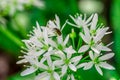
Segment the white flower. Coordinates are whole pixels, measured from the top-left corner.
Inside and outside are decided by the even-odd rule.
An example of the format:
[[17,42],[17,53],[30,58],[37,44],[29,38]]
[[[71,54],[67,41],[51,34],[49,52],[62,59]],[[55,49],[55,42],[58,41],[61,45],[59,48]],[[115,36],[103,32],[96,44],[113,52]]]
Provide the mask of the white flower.
[[86,14],[84,14],[84,18],[83,19],[83,15],[77,15],[74,17],[70,15],[70,16],[74,22],[76,24],[73,24],[69,22],[66,22],[69,24],[75,27],[80,28],[86,26],[90,26],[91,22],[89,21],[91,21],[93,17],[93,13],[87,20],[86,18]]
[[93,60],[85,64],[87,65],[84,66],[84,70],[86,70],[90,69],[94,64],[96,69],[100,75],[103,75],[103,73],[101,69],[102,68],[113,70],[116,69],[112,66],[110,65],[105,61],[113,57],[114,55],[114,53],[109,53],[105,55],[101,56],[97,54],[92,52],[91,50],[89,53],[90,59]]
[[[65,49],[65,53],[60,52],[62,53],[58,54],[60,55],[58,56],[62,58],[59,60],[54,61],[54,65],[61,67],[60,66],[62,67],[62,75],[60,76],[64,76],[64,74],[66,74],[68,67],[73,71],[77,71],[76,64],[75,63],[79,62],[82,57],[83,56],[78,56],[72,57],[73,53],[74,53],[76,52],[72,49],[71,45],[70,47]],[[65,54],[66,52],[66,56]]]
[[43,64],[38,66],[43,69],[45,70],[37,76],[36,76],[35,80],[43,80],[44,77],[44,80],[60,80],[60,77],[58,73],[56,71],[55,73],[55,68],[54,63],[53,65],[51,58],[49,57],[51,56],[47,57],[47,62],[48,66]]
[[[18,64],[25,63],[30,63],[26,65],[27,69],[26,69],[20,74],[23,76],[28,75],[32,73],[36,73],[37,74],[35,78],[35,80],[60,80],[65,77],[65,74],[67,74],[66,80],[75,80],[75,78],[72,72],[76,72],[77,70],[78,69],[83,67],[84,70],[86,70],[90,69],[94,65],[97,71],[102,75],[103,75],[101,68],[110,69],[114,69],[114,67],[108,64],[106,61],[114,56],[114,53],[110,53],[105,55],[102,54],[102,51],[110,51],[112,50],[107,47],[112,44],[104,45],[102,41],[102,39],[103,37],[112,32],[108,32],[106,31],[110,28],[106,27],[100,26],[97,25],[98,18],[97,14],[93,14],[95,15],[91,15],[88,19],[86,19],[86,15],[84,19],[82,19],[82,16],[79,16],[75,18],[71,16],[71,17],[75,23],[75,25],[68,22],[69,24],[77,27],[83,29],[78,35],[76,33],[76,36],[79,36],[80,34],[80,38],[83,40],[84,44],[83,42],[84,45],[79,48],[78,52],[77,51],[76,49],[73,49],[73,47],[69,41],[69,35],[68,33],[65,37],[62,32],[62,31],[65,26],[65,23],[61,28],[59,18],[56,14],[55,18],[56,17],[55,21],[49,21],[46,27],[40,26],[39,25],[37,21],[36,25],[37,23],[37,27],[34,27],[34,29],[29,36],[30,36],[30,38],[22,41],[24,42],[26,47],[24,47],[22,53],[23,51],[24,55],[20,57],[23,59],[17,62]],[[85,53],[89,52],[89,55],[79,54],[78,53]]]
[[27,69],[25,69],[22,73],[21,71],[21,76],[25,76],[29,74],[33,73],[38,70],[39,62],[38,63],[38,58],[37,58],[33,56],[24,56],[25,59],[22,60],[17,63],[19,63],[25,61],[29,62],[30,63],[30,67],[29,65]]
[[[81,31],[80,34],[80,35],[83,40],[86,44],[81,47],[78,52],[80,52],[78,53],[84,52],[88,50],[90,48],[94,51],[99,54],[101,50],[102,52],[102,50],[105,51],[110,51],[112,50],[107,47],[108,46],[103,46],[101,41],[104,36],[105,36],[107,32],[106,31],[110,28],[107,27],[103,28],[99,28],[96,30],[94,30],[93,25],[92,23],[92,27],[90,31],[88,27],[84,27],[83,29],[84,31],[84,35]],[[97,19],[92,18],[95,20]]]
[[60,36],[55,37],[57,38],[57,41],[55,43],[53,40],[49,40],[49,44],[58,50],[64,51],[66,48],[66,46],[69,40],[69,36],[68,34],[64,40],[62,35]]

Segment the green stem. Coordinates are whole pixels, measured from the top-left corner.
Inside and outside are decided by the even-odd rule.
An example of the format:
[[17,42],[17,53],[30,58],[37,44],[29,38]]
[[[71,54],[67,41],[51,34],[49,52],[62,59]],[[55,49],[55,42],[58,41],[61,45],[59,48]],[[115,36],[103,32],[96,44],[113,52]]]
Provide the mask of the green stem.
[[85,57],[80,61],[84,62],[85,61],[90,61],[88,60],[84,60],[90,57],[88,56],[87,56]]
[[13,35],[15,34],[13,34],[8,30],[4,28],[3,29],[0,25],[1,29],[0,27],[0,32],[1,32],[6,36],[17,45],[18,45],[20,48],[23,44],[20,39],[15,36]]
[[72,39],[73,48],[75,49],[75,42],[74,38],[70,38]]
[[79,35],[79,39],[77,47],[77,51],[78,51],[82,44],[82,39]]

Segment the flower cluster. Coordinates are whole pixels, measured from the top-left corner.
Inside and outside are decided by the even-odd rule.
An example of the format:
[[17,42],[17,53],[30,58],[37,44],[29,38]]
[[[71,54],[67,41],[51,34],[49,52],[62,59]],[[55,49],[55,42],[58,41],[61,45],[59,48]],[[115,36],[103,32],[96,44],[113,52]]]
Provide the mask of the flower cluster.
[[[56,15],[54,21],[49,20],[45,28],[45,26],[39,26],[38,22],[37,25],[38,26],[33,28],[35,29],[29,34],[30,38],[22,41],[25,43],[26,47],[24,47],[22,51],[25,54],[19,58],[23,58],[21,60],[16,63],[18,64],[25,63],[29,63],[25,66],[27,66],[27,69],[22,72],[21,75],[24,76],[32,73],[36,73],[36,75],[35,80],[61,80],[64,78],[66,78],[66,80],[76,80],[76,78],[73,73],[78,71],[78,69],[83,68],[83,70],[87,70],[95,66],[96,69],[100,75],[103,75],[103,73],[101,69],[102,68],[113,70],[114,70],[114,67],[107,63],[106,61],[114,56],[114,53],[111,52],[113,51],[109,48],[108,47],[111,43],[107,45],[106,45],[102,42],[102,38],[106,35],[111,33],[112,32],[107,32],[109,28],[102,25],[98,25],[98,16],[97,14],[93,14],[87,19],[86,20],[86,15],[84,15],[84,20],[82,15],[76,15],[75,17],[71,16],[70,16],[72,19],[74,23],[72,23],[68,21],[66,21],[64,25],[61,27],[60,21],[58,16]],[[64,28],[67,24],[77,28],[80,29],[78,36],[74,29],[73,28],[71,33],[66,35],[62,33]],[[76,40],[74,39],[78,39],[78,41]],[[104,53],[108,52],[107,53],[107,54]]]

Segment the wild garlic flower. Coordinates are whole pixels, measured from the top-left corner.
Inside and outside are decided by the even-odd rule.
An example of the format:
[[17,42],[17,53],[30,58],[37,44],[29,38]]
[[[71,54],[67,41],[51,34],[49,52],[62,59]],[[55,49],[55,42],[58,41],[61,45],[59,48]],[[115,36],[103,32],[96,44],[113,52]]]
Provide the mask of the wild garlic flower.
[[[49,57],[47,57],[47,65],[45,65],[43,64],[43,65],[40,65],[40,68],[42,68],[43,69],[43,72],[38,75],[35,79],[35,80],[41,80],[41,79],[46,77],[46,79],[45,80],[60,80],[60,77],[59,74],[57,72],[55,72],[55,67],[54,64],[53,64],[50,56]],[[48,66],[47,66],[48,65]]]
[[[77,33],[72,27],[72,32],[69,34],[63,34],[63,29],[66,25],[67,21],[61,28],[59,16],[58,18],[57,14],[54,21],[50,20],[48,22],[46,26],[40,26],[37,21],[36,26],[33,30],[28,36],[31,38],[22,41],[24,42],[26,47],[23,47],[22,53],[23,51],[24,55],[19,57],[21,58],[21,60],[17,62],[18,64],[25,63],[29,63],[27,64],[26,65],[27,69],[26,69],[21,73],[21,77],[22,76],[28,75],[32,73],[36,73],[35,80],[61,80],[65,78],[67,80],[78,80],[74,76],[78,69],[83,68],[83,70],[87,70],[91,68],[94,65],[97,71],[102,75],[103,75],[103,73],[101,69],[102,68],[113,70],[114,70],[114,67],[113,67],[106,62],[106,61],[114,56],[114,53],[110,52],[113,51],[109,48],[108,47],[111,43],[107,45],[106,45],[102,42],[102,38],[106,35],[112,32],[108,32],[106,31],[110,28],[106,27],[100,26],[97,25],[98,18],[97,14],[92,14],[87,20],[85,16],[84,20],[80,15],[79,17],[74,19],[73,16],[72,18],[74,21],[75,23],[76,24],[71,26],[75,26],[82,30],[83,31],[81,31]],[[82,43],[76,42],[78,45],[75,44],[75,38],[75,37],[80,36],[77,38],[82,40]],[[108,52],[108,54],[103,55],[103,52]],[[73,37],[71,41],[71,36],[74,36],[74,39]],[[81,46],[78,46],[80,44],[85,44]],[[89,51],[89,54],[85,54],[88,53]],[[70,26],[71,24],[71,23],[69,24]]]
[[65,54],[61,52],[59,55],[61,55],[60,58],[61,56],[60,60],[58,60],[54,61],[54,65],[58,66],[62,66],[62,75],[61,76],[65,75],[68,69],[68,66],[70,70],[71,69],[73,71],[77,71],[76,65],[78,64],[74,64],[79,61],[81,61],[79,60],[83,57],[81,55],[79,56],[72,57],[73,54],[74,56],[75,51],[71,49],[73,48],[71,46],[65,50],[66,56]]
[[90,69],[93,65],[94,65],[96,69],[100,75],[103,75],[103,73],[101,69],[102,68],[113,70],[116,69],[112,66],[110,65],[105,61],[113,57],[114,55],[114,53],[109,53],[105,55],[101,56],[97,54],[92,52],[91,50],[89,53],[90,59],[93,60],[87,63],[86,64],[83,69],[86,70]]
[[86,51],[90,48],[94,51],[99,54],[101,50],[102,51],[111,51],[111,49],[110,49],[106,46],[102,45],[102,39],[106,34],[111,33],[106,31],[110,28],[106,27],[103,26],[102,28],[101,26],[97,28],[97,25],[98,17],[96,13],[93,17],[92,24],[91,22],[90,28],[85,26],[83,27],[84,35],[81,31],[80,34],[80,35],[83,40],[86,44],[81,47],[78,52],[81,53],[81,52],[85,52]]
[[[90,22],[92,19],[93,18],[93,14],[88,19],[86,19],[87,17],[86,17],[86,14],[84,14],[84,16],[83,15],[79,15],[79,14],[75,15],[75,17],[74,17],[70,15],[71,19],[73,20],[75,24],[72,23],[70,22],[67,23],[75,27],[80,28],[85,26],[89,26],[92,23]],[[83,18],[84,17],[84,18]]]

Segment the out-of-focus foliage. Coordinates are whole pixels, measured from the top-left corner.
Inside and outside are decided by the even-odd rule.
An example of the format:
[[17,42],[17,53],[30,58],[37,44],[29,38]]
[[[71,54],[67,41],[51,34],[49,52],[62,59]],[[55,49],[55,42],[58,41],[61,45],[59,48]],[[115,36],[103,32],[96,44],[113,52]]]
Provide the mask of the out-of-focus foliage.
[[113,30],[114,30],[114,47],[113,47],[115,51],[116,55],[115,57],[116,63],[114,63],[118,65],[116,65],[117,69],[115,69],[119,72],[117,73],[120,73],[120,62],[119,64],[120,60],[120,0],[112,0],[111,12],[110,16]]

